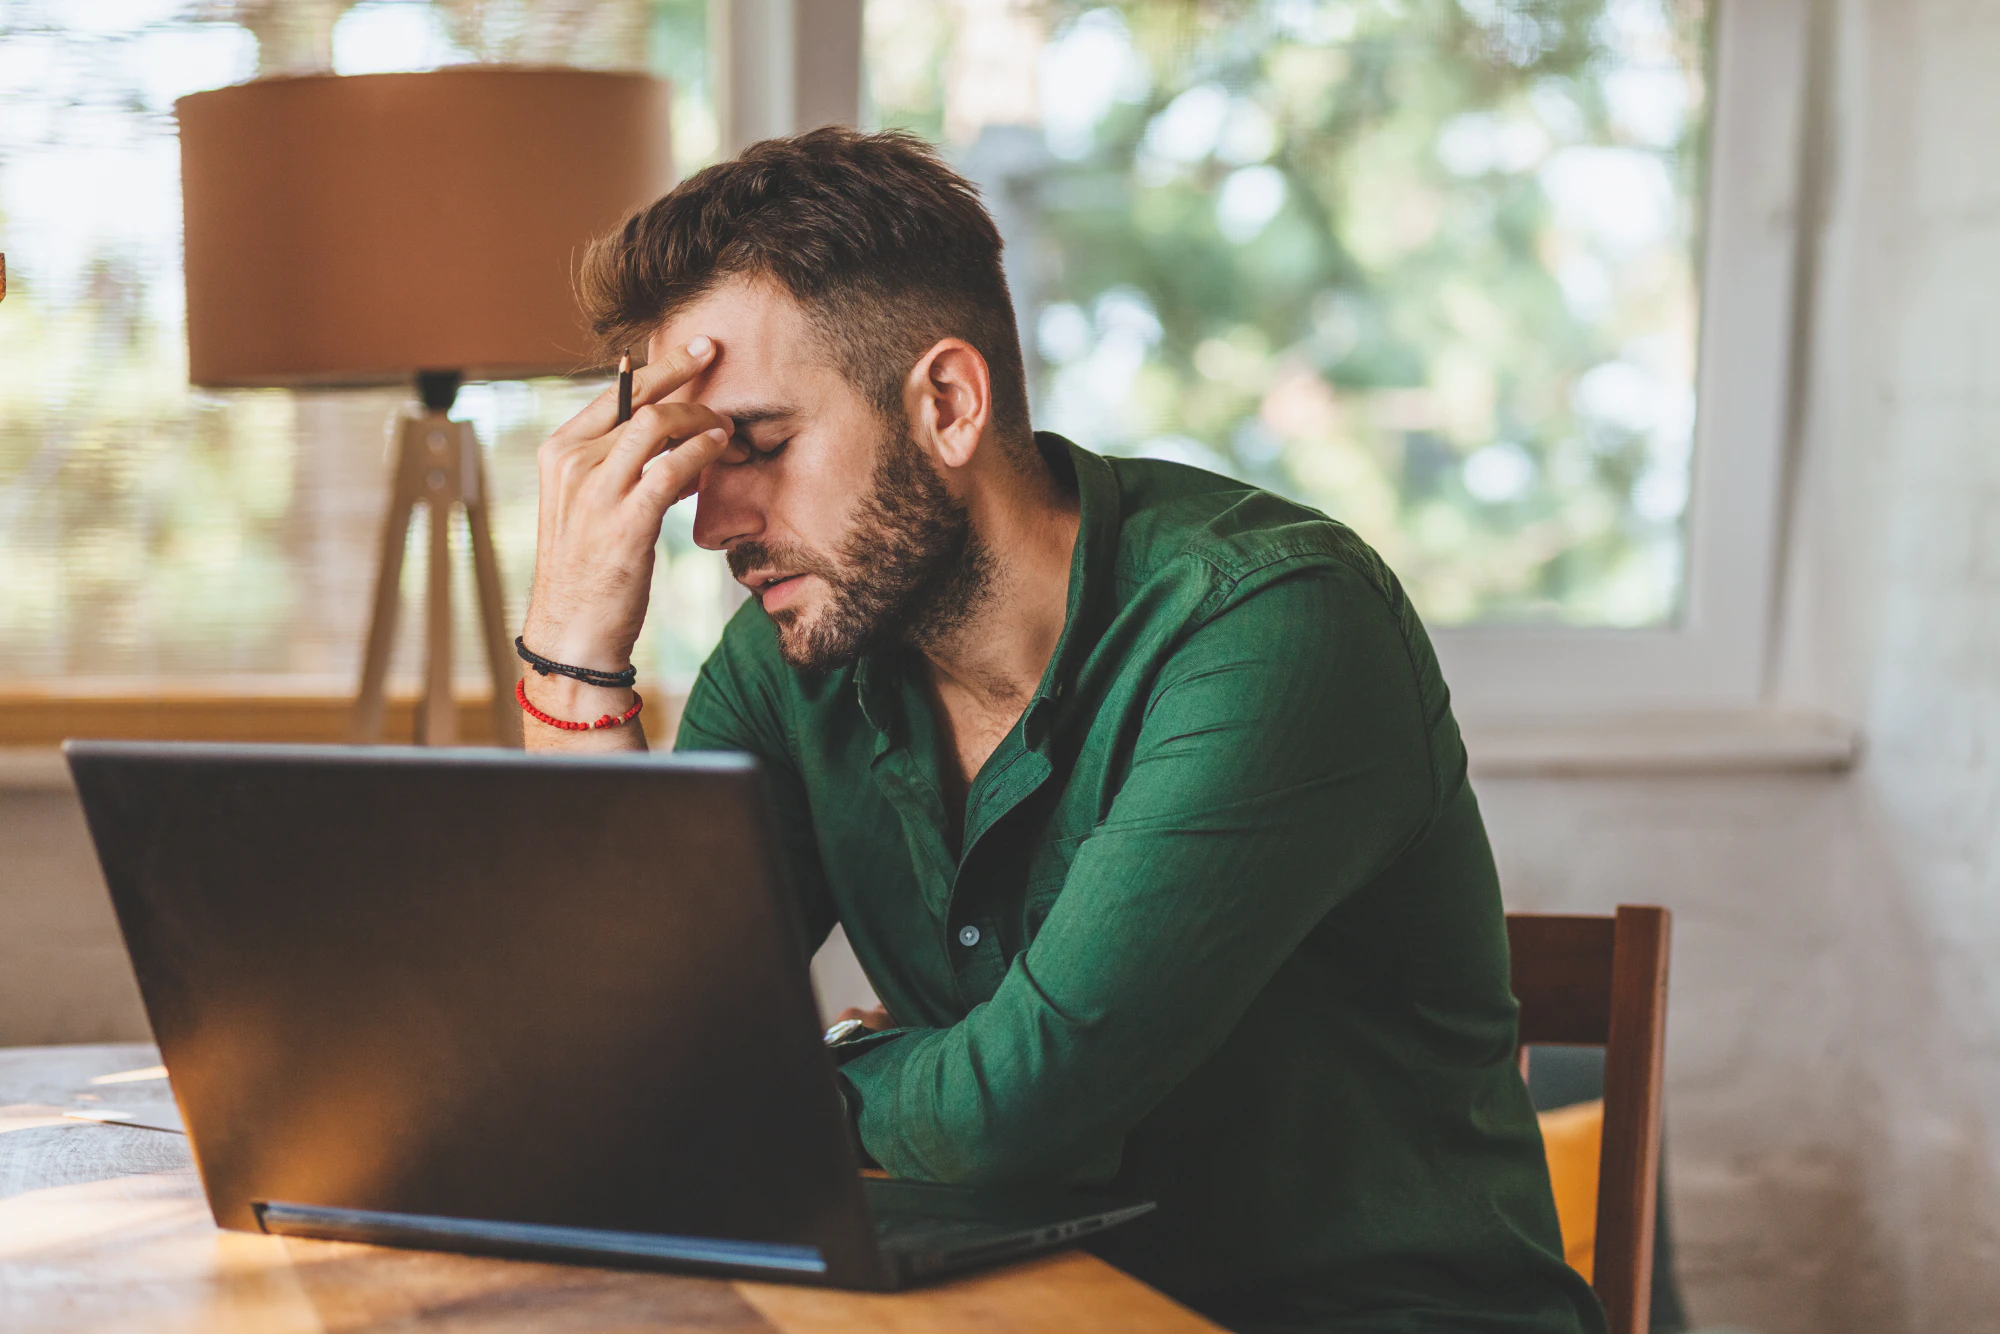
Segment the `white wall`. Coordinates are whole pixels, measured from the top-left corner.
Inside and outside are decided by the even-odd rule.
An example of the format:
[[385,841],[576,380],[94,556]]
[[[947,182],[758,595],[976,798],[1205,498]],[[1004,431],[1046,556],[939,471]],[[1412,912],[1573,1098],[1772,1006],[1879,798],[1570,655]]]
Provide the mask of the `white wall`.
[[1914,929],[1904,891],[1879,851],[1890,837],[1870,815],[1864,777],[1770,776],[1595,781],[1487,781],[1480,786],[1512,908],[1601,911],[1622,901],[1664,903],[1676,913],[1668,1040],[1667,1149],[1681,1273],[1695,1318],[1785,1334],[1875,1333],[1987,1329],[1970,1312],[2000,1312],[2000,1271],[1975,1267],[1997,1215],[1983,1134],[1967,1084],[1947,1070],[1933,955]]
[[25,1044],[148,1040],[149,1032],[77,800],[67,787],[45,781],[52,768],[45,757],[0,756],[0,1047]]

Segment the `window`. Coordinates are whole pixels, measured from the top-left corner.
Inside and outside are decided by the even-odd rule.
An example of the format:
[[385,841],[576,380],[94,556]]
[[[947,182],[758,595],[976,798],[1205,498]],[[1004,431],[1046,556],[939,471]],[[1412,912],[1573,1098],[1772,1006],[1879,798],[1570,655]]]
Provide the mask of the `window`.
[[[186,385],[175,97],[267,72],[388,72],[482,59],[650,69],[675,81],[675,148],[684,167],[714,157],[718,132],[707,70],[704,0],[536,0],[505,6],[388,0],[329,5],[186,4],[173,0],[0,0],[0,250],[8,254],[10,290],[0,309],[0,671],[13,683],[149,692],[224,678],[234,690],[351,693],[357,678],[387,483],[388,428],[408,392],[199,392]],[[496,536],[512,615],[518,619],[533,561],[536,444],[601,386],[555,381],[467,385],[456,412],[478,426],[496,498]],[[683,515],[659,564],[659,601],[684,612],[656,618],[640,661],[650,680],[691,677],[727,612],[726,573],[692,547]],[[405,612],[393,677],[413,687],[420,664],[421,527],[406,572]],[[461,639],[455,660],[475,685],[484,661],[473,634],[469,564],[461,549],[455,568]]]
[[1496,4],[1397,8],[1325,3],[1020,7],[1009,0],[960,0],[939,24],[910,22],[911,0],[874,0],[869,13],[869,84],[876,119],[936,134],[1017,213],[1015,276],[1038,359],[1041,420],[1107,451],[1177,459],[1251,480],[1324,509],[1361,529],[1396,568],[1431,625],[1502,621],[1624,626],[1669,625],[1678,613],[1693,420],[1697,304],[1694,259],[1706,107],[1702,9],[1638,0],[1521,11]]
[[[1781,45],[1799,30],[1776,5],[1746,17],[1696,0],[1123,0],[867,0],[865,116],[931,136],[983,188],[1003,227],[1040,422],[1102,451],[1178,459],[1270,487],[1345,519],[1386,555],[1434,631],[1461,698],[1474,713],[1638,704],[1747,705],[1758,697],[1771,558],[1770,475],[1780,447],[1789,239],[1760,212],[1785,195],[1798,55]],[[1719,74],[1730,139],[1709,159]],[[1779,171],[1750,181],[1743,159],[1776,157]]]
[[[759,136],[836,118],[908,126],[933,137],[983,186],[1006,234],[1039,420],[1101,450],[1180,457],[1275,487],[1350,521],[1395,564],[1431,625],[1462,710],[1472,715],[1751,706],[1761,695],[1783,443],[1803,75],[1804,0],[818,0],[528,0],[509,6],[406,0],[303,6],[0,0],[0,235],[15,285],[0,313],[0,669],[17,681],[154,684],[222,674],[278,690],[353,688],[374,562],[393,394],[194,393],[185,386],[172,98],[262,72],[420,68],[476,57],[651,68],[676,80],[676,144],[684,170]],[[533,559],[533,446],[597,387],[556,381],[467,386],[459,404],[488,447],[502,565],[516,616]],[[733,604],[722,563],[692,547],[685,509],[670,514],[640,666],[648,681],[685,685]],[[396,675],[407,685],[418,667],[413,623],[399,636]],[[478,677],[469,614],[457,662]]]

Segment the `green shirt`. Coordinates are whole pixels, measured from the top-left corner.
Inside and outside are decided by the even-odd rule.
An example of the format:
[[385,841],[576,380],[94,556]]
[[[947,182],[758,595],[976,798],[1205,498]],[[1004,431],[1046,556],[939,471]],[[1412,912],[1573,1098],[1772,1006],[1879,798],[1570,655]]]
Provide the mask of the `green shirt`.
[[907,661],[879,657],[833,673],[803,674],[782,662],[769,621],[749,604],[734,617],[688,698],[679,747],[749,751],[767,767],[809,944],[840,924],[899,1029],[868,1040],[841,1068],[863,1147],[893,1175],[953,1183],[1098,1185],[1158,1201],[1157,1212],[1100,1240],[1103,1256],[1236,1329],[1601,1331],[1603,1320],[1585,1283],[1564,1264],[1537,1123],[1515,1063],[1516,1014],[1497,879],[1446,690],[1426,635],[1390,570],[1344,525],[1246,485],[1166,462],[1105,459],[1046,435],[1037,444],[1081,502],[1064,631],[1037,694],[973,780],[960,821],[946,818],[943,745],[921,682]]

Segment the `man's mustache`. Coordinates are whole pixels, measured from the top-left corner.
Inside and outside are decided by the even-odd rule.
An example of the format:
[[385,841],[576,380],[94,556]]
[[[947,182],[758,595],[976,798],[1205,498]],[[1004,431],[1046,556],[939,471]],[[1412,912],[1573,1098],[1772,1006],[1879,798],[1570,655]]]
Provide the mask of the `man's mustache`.
[[838,582],[840,572],[824,558],[800,546],[782,544],[775,546],[751,539],[731,547],[726,554],[727,564],[733,576],[740,580],[758,570],[771,570],[794,574],[816,574],[830,582]]

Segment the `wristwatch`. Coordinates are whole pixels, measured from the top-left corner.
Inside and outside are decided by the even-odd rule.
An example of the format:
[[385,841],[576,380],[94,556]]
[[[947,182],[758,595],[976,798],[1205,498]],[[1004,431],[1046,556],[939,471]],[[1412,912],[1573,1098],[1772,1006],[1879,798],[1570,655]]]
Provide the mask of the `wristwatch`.
[[864,1021],[858,1018],[848,1018],[836,1022],[825,1031],[824,1044],[829,1047],[842,1045],[870,1032]]

